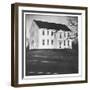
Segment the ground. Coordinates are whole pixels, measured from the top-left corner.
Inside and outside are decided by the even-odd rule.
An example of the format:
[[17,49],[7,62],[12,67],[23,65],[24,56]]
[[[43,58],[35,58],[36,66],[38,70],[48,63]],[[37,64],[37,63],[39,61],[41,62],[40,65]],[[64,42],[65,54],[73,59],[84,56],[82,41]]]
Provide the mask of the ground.
[[48,49],[44,50],[46,49],[39,50],[37,49],[35,50],[27,50],[26,55],[26,73],[27,77],[29,75],[46,75],[61,74],[65,74],[78,73],[78,51],[75,49],[57,49],[59,50],[53,49],[52,50]]

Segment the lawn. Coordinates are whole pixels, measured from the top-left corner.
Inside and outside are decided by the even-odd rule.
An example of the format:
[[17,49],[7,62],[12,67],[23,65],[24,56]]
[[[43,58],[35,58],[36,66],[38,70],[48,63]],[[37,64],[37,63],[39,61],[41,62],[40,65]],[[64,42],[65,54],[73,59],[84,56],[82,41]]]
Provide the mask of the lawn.
[[75,49],[57,49],[59,50],[55,49],[50,50],[52,49],[40,49],[42,50],[38,49],[34,49],[32,50],[27,50],[26,55],[26,73],[27,77],[29,75],[48,75],[61,74],[65,74],[78,73],[78,51]]

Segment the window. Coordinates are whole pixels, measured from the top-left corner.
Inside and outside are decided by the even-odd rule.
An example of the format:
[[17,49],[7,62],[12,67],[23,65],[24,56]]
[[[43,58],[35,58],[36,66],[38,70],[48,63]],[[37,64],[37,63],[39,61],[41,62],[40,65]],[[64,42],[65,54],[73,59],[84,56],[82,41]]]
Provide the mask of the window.
[[45,45],[45,40],[43,40],[42,43],[42,45]]
[[68,41],[68,47],[69,45],[69,39]]
[[68,36],[69,38],[70,34],[68,31]]
[[61,34],[63,33],[60,33],[60,38],[62,38]]
[[34,46],[34,40],[32,40],[31,43],[32,46]]
[[47,39],[47,45],[49,45],[49,39]]
[[60,40],[59,45],[60,47],[58,48],[61,48],[61,44],[62,42]]
[[53,45],[53,40],[51,40],[51,44]]
[[47,31],[47,35],[49,35],[49,31]]
[[34,40],[32,40],[32,44],[34,44]]
[[64,31],[64,37],[66,37],[66,33]]
[[64,47],[65,45],[65,39],[64,41]]
[[51,36],[53,36],[53,32],[51,32]]
[[43,29],[42,35],[45,35],[45,33]]

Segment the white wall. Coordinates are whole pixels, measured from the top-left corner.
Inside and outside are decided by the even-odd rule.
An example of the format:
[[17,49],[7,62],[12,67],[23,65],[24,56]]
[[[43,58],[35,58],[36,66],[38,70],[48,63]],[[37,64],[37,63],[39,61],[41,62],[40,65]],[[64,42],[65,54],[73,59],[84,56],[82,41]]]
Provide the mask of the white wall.
[[[90,90],[90,64],[89,67],[89,83],[85,84],[78,84],[62,85],[48,86],[30,87],[18,88],[14,88],[10,86],[10,80],[11,74],[10,74],[11,72],[10,67],[11,69],[10,63],[11,65],[11,39],[10,41],[11,37],[11,27],[10,29],[11,25],[11,9],[10,7],[11,3],[15,2],[19,2],[34,3],[52,4],[65,5],[69,5],[84,6],[88,6],[90,10],[90,0],[0,0],[0,90],[14,90],[18,89],[19,90],[25,90],[23,89],[28,90],[73,90],[71,89],[76,90]],[[90,35],[90,28],[89,26],[89,30],[88,32]],[[90,41],[89,44],[88,46],[90,46]],[[87,49],[90,50],[90,47]],[[89,61],[90,59],[90,55],[89,56]],[[90,16],[88,19],[90,20]],[[90,37],[90,36],[89,34],[89,39]],[[90,61],[87,62],[90,63]],[[90,53],[90,51],[88,52]],[[89,13],[90,15],[90,12]]]
[[[48,30],[49,31],[49,35],[47,35],[47,30],[48,29],[41,29],[43,28],[39,29],[39,49],[50,49],[54,48],[54,45],[51,44],[51,40],[54,40],[54,36],[55,35],[51,36],[51,32],[53,32],[53,30]],[[42,41],[45,40],[45,44],[43,45],[42,46]],[[42,34],[43,30],[45,34],[43,36]],[[47,44],[47,40],[49,40],[49,44]]]

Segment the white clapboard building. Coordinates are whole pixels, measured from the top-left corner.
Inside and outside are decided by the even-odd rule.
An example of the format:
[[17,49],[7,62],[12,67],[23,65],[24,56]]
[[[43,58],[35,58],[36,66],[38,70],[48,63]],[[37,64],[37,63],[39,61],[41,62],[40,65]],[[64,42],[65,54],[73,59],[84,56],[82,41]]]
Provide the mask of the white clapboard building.
[[48,22],[36,20],[33,20],[32,25],[30,29],[30,34],[29,45],[29,49],[66,49],[64,48],[68,49],[72,49],[72,39],[70,39],[70,36],[72,32],[71,31],[67,26],[63,24],[59,24]]

